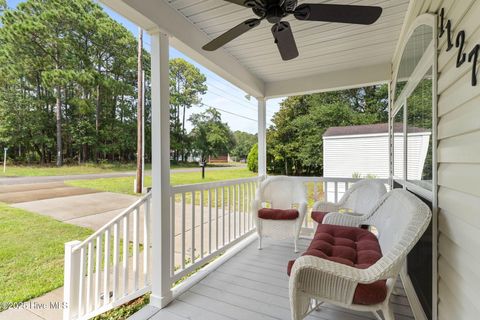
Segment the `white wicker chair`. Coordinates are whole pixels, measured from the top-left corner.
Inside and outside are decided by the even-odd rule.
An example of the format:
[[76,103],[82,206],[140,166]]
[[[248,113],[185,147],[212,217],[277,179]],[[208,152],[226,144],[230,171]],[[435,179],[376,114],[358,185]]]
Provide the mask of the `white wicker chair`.
[[[384,196],[370,212],[363,216],[354,216],[337,213],[331,213],[325,217],[325,223],[346,226],[358,226],[364,224],[375,226],[379,233],[378,237],[383,257],[367,269],[359,269],[324,259],[312,256],[302,256],[295,261],[291,273],[289,283],[291,310],[293,320],[302,319],[316,307],[310,305],[312,301],[328,302],[339,306],[355,310],[373,312],[377,318],[381,317],[377,312],[381,310],[386,320],[394,320],[394,314],[388,302],[396,280],[409,252],[419,239],[428,226],[431,218],[431,211],[421,200],[405,190],[395,189]],[[386,299],[381,303],[373,305],[360,305],[352,303],[355,290],[359,283],[369,284],[386,278],[387,290]]]
[[357,215],[362,215],[368,213],[376,205],[378,201],[387,191],[384,183],[378,180],[367,179],[359,181],[354,184],[348,189],[337,203],[317,201],[313,206],[312,211],[331,212],[337,212],[341,209],[348,209],[352,211],[351,213],[346,213],[344,214]]
[[[263,181],[257,191],[256,197],[252,204],[252,212],[254,219],[259,240],[259,249],[262,249],[262,238],[266,236],[278,240],[292,237],[294,240],[295,252],[298,252],[297,243],[303,220],[305,216],[307,209],[306,190],[304,184],[293,177],[281,176],[269,177]],[[258,212],[266,203],[270,204],[271,208],[278,209],[290,209],[295,206],[299,213],[298,219],[292,220],[266,220],[258,217]]]

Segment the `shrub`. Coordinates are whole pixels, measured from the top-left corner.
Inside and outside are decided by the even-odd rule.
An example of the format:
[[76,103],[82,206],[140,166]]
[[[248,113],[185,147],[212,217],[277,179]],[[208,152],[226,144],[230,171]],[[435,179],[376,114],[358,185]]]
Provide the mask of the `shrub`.
[[247,159],[247,166],[250,171],[254,172],[258,172],[258,144],[254,144],[249,153]]

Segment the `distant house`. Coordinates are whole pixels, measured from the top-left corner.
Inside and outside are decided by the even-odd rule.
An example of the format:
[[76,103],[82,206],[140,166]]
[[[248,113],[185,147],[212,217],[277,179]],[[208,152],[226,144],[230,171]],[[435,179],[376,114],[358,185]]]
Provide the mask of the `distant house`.
[[211,156],[209,157],[208,162],[209,163],[229,163],[231,160],[229,155],[227,154],[225,155],[220,155],[215,157]]
[[[389,144],[388,123],[379,124],[338,127],[331,127],[323,134],[323,160],[325,177],[340,177],[345,178],[373,176],[377,178],[389,178]],[[414,180],[421,180],[422,173],[430,142],[431,132],[423,128],[409,127],[408,132],[407,152],[409,165],[408,170],[408,178]],[[394,177],[403,178],[404,162],[403,146],[404,142],[403,131],[403,124],[397,122],[394,127]]]

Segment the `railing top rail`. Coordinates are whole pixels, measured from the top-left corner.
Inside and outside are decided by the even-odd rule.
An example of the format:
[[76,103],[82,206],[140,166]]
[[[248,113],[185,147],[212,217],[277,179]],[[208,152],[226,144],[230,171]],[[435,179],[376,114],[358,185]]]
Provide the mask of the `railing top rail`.
[[[304,176],[297,176],[293,177],[301,181],[308,182],[347,182],[352,183],[357,182],[362,180],[366,180],[363,178],[344,178],[328,177],[324,177]],[[375,179],[373,180],[378,180],[387,183],[389,179]]]
[[140,206],[150,198],[151,198],[151,192],[148,192],[147,194],[136,201],[126,209],[111,220],[106,224],[96,231],[91,235],[73,248],[72,251],[74,252],[78,250],[85,245],[86,245],[91,241],[100,235],[107,229],[114,225],[116,223],[117,223],[128,214],[139,207]]
[[175,194],[188,192],[205,190],[233,185],[238,184],[250,182],[255,182],[260,181],[263,177],[253,177],[249,178],[246,178],[226,180],[215,182],[200,183],[184,185],[171,186],[171,194]]

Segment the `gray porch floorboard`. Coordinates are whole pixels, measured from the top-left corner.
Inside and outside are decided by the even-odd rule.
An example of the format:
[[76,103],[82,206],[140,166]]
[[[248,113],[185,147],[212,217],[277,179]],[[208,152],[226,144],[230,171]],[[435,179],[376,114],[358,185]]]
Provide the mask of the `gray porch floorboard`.
[[[288,295],[288,278],[286,271],[287,261],[300,255],[293,252],[293,243],[289,241],[276,241],[265,239],[263,250],[257,250],[257,242],[254,242],[223,264],[217,269],[177,298],[165,308],[161,310],[148,306],[133,315],[130,319],[137,320],[218,320],[235,319],[239,320],[276,319],[289,320],[291,316]],[[305,319],[312,320],[366,320],[375,319],[373,314],[353,311],[326,304]],[[397,320],[413,320],[414,318],[400,281],[397,281],[397,287],[391,299]],[[310,241],[302,239],[299,246],[300,252],[305,250]]]

